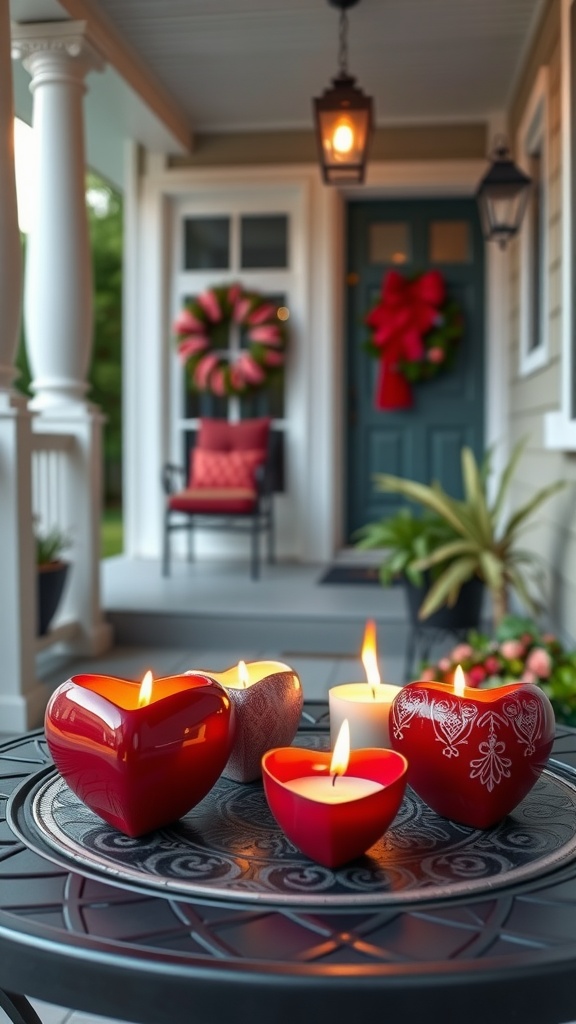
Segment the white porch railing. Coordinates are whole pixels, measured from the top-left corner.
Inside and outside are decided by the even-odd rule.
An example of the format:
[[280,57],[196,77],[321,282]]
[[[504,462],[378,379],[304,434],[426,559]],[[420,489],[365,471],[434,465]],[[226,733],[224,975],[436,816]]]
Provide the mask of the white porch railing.
[[[55,530],[68,539],[70,551],[73,547],[76,525],[71,519],[73,508],[67,498],[68,480],[71,460],[74,456],[76,439],[73,433],[32,433],[32,460],[31,469],[32,491],[32,511],[35,534],[46,535]],[[70,643],[80,638],[81,628],[78,616],[74,617],[74,609],[69,609],[67,617],[57,610],[56,618],[46,634],[36,637],[35,649],[37,653],[57,643]],[[65,559],[70,562],[70,573],[74,572],[74,558],[68,553]]]
[[[111,627],[104,622],[100,605],[100,580],[101,458],[102,417],[99,411],[82,403],[45,414],[31,414],[22,398],[11,396],[0,402],[0,593],[2,609],[0,616],[0,643],[4,672],[0,698],[0,731],[15,732],[40,723],[50,691],[38,681],[34,654],[57,642],[70,654],[98,655],[111,645]],[[68,578],[55,624],[44,637],[37,637],[37,577],[34,530],[49,530],[54,527],[69,535],[71,543],[65,559],[71,563]]]

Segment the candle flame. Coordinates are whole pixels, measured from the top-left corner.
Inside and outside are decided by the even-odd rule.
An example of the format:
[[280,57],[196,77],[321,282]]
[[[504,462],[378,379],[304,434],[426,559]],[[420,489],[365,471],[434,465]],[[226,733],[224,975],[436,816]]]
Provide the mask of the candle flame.
[[374,620],[368,620],[366,624],[362,648],[361,657],[366,673],[368,683],[372,688],[374,696],[376,695],[376,689],[381,683],[377,659],[376,634],[376,625]]
[[341,726],[335,743],[330,766],[330,773],[333,777],[333,785],[337,776],[344,774],[348,766],[350,754],[350,731],[348,719],[344,719]]
[[455,670],[453,687],[455,696],[463,697],[466,684],[465,676],[462,668],[459,664]]
[[153,676],[152,672],[149,669],[144,676],[139,690],[138,703],[138,707],[142,707],[148,705],[150,702],[152,694]]
[[243,660],[240,660],[238,664],[238,679],[243,688],[247,688],[249,681],[249,673],[246,664]]

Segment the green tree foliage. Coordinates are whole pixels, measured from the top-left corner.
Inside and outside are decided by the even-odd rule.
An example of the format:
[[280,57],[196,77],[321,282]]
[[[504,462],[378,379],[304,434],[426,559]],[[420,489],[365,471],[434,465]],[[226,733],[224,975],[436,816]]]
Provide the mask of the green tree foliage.
[[87,180],[87,196],[94,279],[94,340],[92,362],[89,376],[91,401],[102,408],[107,418],[104,435],[105,482],[107,500],[117,500],[120,496],[122,441],[121,428],[122,394],[122,200],[118,193],[95,175],[89,174]]

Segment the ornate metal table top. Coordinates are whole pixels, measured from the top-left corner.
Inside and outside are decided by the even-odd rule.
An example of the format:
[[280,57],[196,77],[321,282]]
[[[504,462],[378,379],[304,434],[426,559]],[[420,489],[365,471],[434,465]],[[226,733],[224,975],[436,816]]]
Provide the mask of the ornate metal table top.
[[[74,870],[65,855],[49,848],[41,855],[14,832],[6,820],[6,805],[12,792],[45,794],[51,789],[50,760],[40,731],[0,746],[0,986],[84,1010],[156,1024],[183,1019],[183,1006],[202,1024],[218,1024],[232,1014],[237,1024],[265,1015],[279,1022],[349,1022],[359,1014],[378,1013],[390,1021],[436,1019],[498,1024],[518,1019],[534,1024],[556,1024],[576,1018],[576,854],[574,846],[573,788],[576,784],[576,732],[559,729],[549,773],[534,793],[528,819],[505,827],[499,840],[489,832],[477,837],[488,859],[502,857],[513,866],[510,878],[486,874],[486,860],[468,859],[465,845],[440,865],[441,891],[412,883],[375,890],[373,880],[347,891],[339,888],[332,903],[310,896],[306,878],[285,900],[276,892],[254,900],[254,893],[185,891],[157,892],[140,878],[107,881],[100,865]],[[12,802],[19,828],[26,803],[17,793]],[[470,885],[474,871],[486,875],[480,884]],[[400,848],[402,871],[406,868],[405,850]],[[307,861],[305,868],[314,875],[316,867]],[[455,887],[442,888],[448,877]]]

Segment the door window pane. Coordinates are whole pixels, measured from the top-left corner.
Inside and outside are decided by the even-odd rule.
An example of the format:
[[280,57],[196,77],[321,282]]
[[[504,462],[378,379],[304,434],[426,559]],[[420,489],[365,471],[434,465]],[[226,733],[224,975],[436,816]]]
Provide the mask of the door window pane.
[[399,265],[411,262],[411,241],[409,224],[401,222],[383,222],[371,224],[369,228],[369,258],[371,263],[388,263]]
[[266,215],[264,216],[244,216],[240,217],[241,243],[241,269],[253,269],[286,268],[288,264],[288,218],[284,215]]
[[431,263],[469,263],[472,258],[469,223],[465,221],[435,221],[430,224],[429,245]]
[[184,219],[184,270],[193,270],[227,269],[230,265],[230,217],[189,217]]

